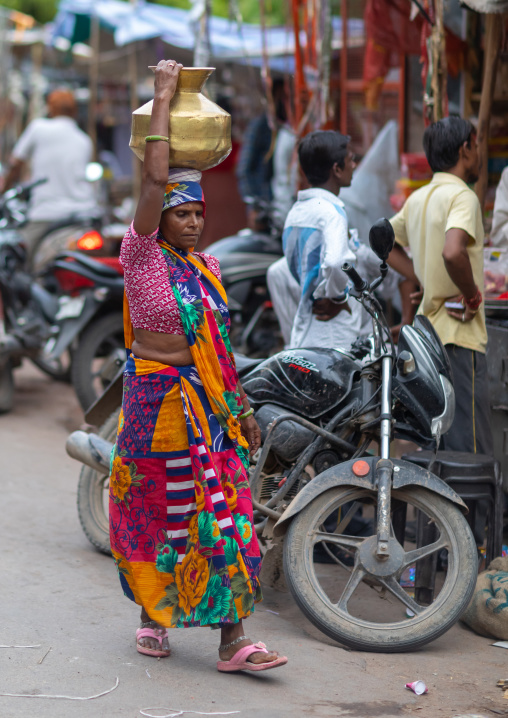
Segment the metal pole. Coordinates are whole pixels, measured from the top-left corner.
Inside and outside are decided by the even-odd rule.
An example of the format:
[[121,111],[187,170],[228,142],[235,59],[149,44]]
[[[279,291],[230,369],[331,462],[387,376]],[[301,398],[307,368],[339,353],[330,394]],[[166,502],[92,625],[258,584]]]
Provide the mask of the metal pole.
[[301,46],[300,45],[300,25],[299,12],[300,0],[292,0],[292,10],[295,45],[295,115],[296,125],[298,126],[303,115],[302,96],[305,84],[303,70]]
[[483,209],[488,182],[488,142],[491,112],[494,93],[495,82],[503,28],[500,15],[493,14],[487,14],[485,24],[484,63],[482,89],[478,121],[478,144],[481,161],[480,176],[475,187],[480,203]]
[[98,16],[92,15],[91,20],[91,40],[92,56],[89,69],[89,88],[88,125],[87,130],[93,144],[93,149],[94,160],[97,156],[97,114],[98,92],[99,62],[100,40],[100,25]]
[[341,5],[342,27],[342,44],[340,60],[341,66],[341,83],[340,106],[340,129],[343,134],[347,134],[347,112],[348,90],[347,86],[348,72],[348,61],[347,54],[348,34],[347,30],[348,18],[348,0],[342,0]]
[[[139,102],[137,88],[138,84],[137,61],[137,55],[136,44],[134,41],[130,47],[130,51],[128,57],[128,65],[130,92],[130,103],[131,113],[139,107]],[[132,157],[133,189],[133,198],[137,201],[140,192],[141,182],[141,176],[142,164],[138,157],[133,152]]]

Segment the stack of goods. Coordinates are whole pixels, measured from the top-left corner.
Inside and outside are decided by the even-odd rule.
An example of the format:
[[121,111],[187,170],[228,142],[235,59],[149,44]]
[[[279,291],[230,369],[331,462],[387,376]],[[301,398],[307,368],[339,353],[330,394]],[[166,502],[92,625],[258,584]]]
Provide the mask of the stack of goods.
[[390,198],[390,203],[396,212],[400,210],[408,197],[417,189],[427,184],[432,179],[432,171],[423,153],[405,153],[401,155],[401,177],[396,183],[396,192]]

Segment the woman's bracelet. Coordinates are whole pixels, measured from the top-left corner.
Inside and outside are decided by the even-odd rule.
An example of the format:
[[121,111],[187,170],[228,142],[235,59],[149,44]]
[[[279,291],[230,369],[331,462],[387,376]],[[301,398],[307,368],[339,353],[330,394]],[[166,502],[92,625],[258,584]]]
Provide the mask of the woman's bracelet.
[[254,410],[255,409],[251,408],[249,410],[241,414],[240,414],[238,418],[241,420],[245,419],[253,415],[254,414]]
[[145,142],[164,141],[168,143],[169,145],[170,141],[171,140],[167,137],[159,135],[150,135],[145,137]]
[[245,392],[243,395],[240,395],[240,401],[244,401],[242,400],[244,399],[248,396],[247,395]]

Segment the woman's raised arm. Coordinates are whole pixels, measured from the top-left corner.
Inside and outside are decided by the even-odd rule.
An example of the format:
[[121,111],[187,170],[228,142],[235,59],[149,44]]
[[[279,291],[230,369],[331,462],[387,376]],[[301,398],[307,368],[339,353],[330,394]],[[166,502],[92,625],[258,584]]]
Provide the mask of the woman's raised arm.
[[[140,197],[134,219],[134,229],[139,234],[145,235],[153,233],[159,225],[165,189],[168,180],[169,146],[167,142],[163,140],[147,142],[145,152],[142,174]],[[161,60],[155,70],[154,99],[150,123],[149,135],[159,135],[167,138],[169,117],[169,105],[172,98],[175,93],[179,75],[182,65],[173,60]]]

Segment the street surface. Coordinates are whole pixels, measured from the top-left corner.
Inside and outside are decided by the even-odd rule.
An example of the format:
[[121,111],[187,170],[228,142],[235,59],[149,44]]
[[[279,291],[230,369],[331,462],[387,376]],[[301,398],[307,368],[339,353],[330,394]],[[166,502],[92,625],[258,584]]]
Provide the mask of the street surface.
[[[0,417],[0,440],[3,496],[0,527],[2,570],[0,591],[3,613],[0,643],[6,645],[40,645],[36,648],[0,648],[0,693],[43,694],[88,697],[112,689],[118,676],[119,684],[115,691],[97,699],[76,701],[30,697],[0,697],[0,718],[138,718],[141,710],[160,717],[179,710],[213,712],[238,711],[239,718],[285,718],[343,716],[354,718],[405,716],[449,718],[460,715],[508,716],[508,703],[495,681],[508,676],[508,651],[491,646],[492,640],[477,636],[460,624],[419,653],[387,655],[347,651],[320,634],[303,616],[289,595],[265,588],[265,600],[246,623],[248,635],[289,656],[288,666],[262,674],[220,675],[216,670],[218,634],[209,630],[169,631],[173,654],[162,660],[142,656],[135,651],[135,630],[138,624],[138,608],[123,596],[112,560],[94,550],[82,532],[76,512],[76,489],[80,466],[65,454],[65,436],[84,421],[70,386],[53,382],[28,364],[16,372],[17,389],[14,412]],[[406,681],[425,680],[429,694],[418,697],[404,688]]]

